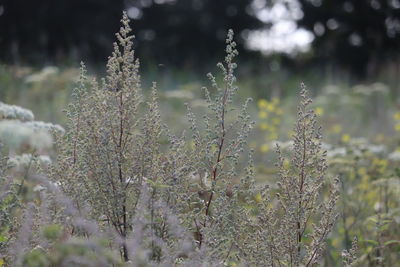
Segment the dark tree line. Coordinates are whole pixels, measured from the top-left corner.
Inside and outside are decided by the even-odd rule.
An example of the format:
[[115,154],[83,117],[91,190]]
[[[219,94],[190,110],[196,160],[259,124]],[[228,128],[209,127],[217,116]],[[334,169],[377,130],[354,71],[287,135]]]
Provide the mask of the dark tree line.
[[[240,50],[244,51],[244,40],[240,33],[247,29],[250,30],[261,28],[262,24],[252,13],[250,6],[252,0],[186,0],[172,1],[164,0],[166,4],[155,4],[147,6],[140,6],[140,3],[145,3],[150,1],[132,1],[132,6],[135,7],[135,3],[139,3],[137,7],[141,9],[143,13],[142,18],[135,23],[138,33],[138,38],[143,41],[139,43],[139,51],[148,55],[146,58],[152,57],[158,61],[181,65],[186,64],[194,65],[198,64],[205,59],[213,59],[224,55],[225,40],[228,29],[233,29],[236,33],[235,39],[239,42]],[[158,38],[156,42],[153,41],[152,37]],[[146,36],[146,32],[152,34],[151,36]],[[243,57],[245,53],[241,53]]]
[[298,22],[299,26],[314,31],[316,37],[313,43],[313,48],[315,52],[315,57],[320,60],[329,60],[337,65],[345,67],[362,76],[369,75],[376,71],[380,64],[388,60],[398,59],[400,48],[400,0],[395,0],[298,0],[301,4],[304,15],[302,19]]
[[0,55],[2,60],[14,62],[43,63],[44,61],[65,60],[75,55],[93,59],[104,58],[112,48],[111,43],[113,33],[119,26],[119,20],[121,16],[121,11],[124,7],[123,1],[119,0],[110,1],[106,0],[37,0],[33,1],[19,0],[0,0],[3,12],[0,18]]
[[[261,29],[267,26],[254,16],[255,10],[249,7],[254,0],[40,0],[33,1],[19,0],[0,0],[0,60],[8,62],[32,63],[76,61],[82,59],[91,63],[103,62],[111,50],[114,34],[118,29],[122,10],[127,10],[129,15],[134,19],[133,27],[137,37],[136,48],[139,57],[150,63],[167,64],[179,67],[201,67],[206,58],[210,63],[223,54],[224,38],[228,28],[235,30],[242,58],[246,58],[252,54],[244,48],[244,37],[247,30]],[[348,69],[362,76],[372,72],[383,62],[398,56],[400,41],[400,0],[299,0],[304,15],[298,22],[298,26],[310,30],[316,36],[312,46],[312,58],[314,63],[329,62]],[[267,6],[283,0],[256,0],[262,2]]]
[[[133,27],[138,39],[136,43],[138,52],[142,57],[158,63],[168,63],[176,65],[180,65],[189,63],[193,65],[201,63],[206,58],[214,57],[218,54],[223,54],[224,40],[228,29],[231,28],[240,33],[243,29],[254,29],[261,26],[261,22],[250,14],[248,6],[251,0],[184,0],[174,1],[166,0],[162,1],[144,0],[125,1],[119,0],[39,0],[34,1],[18,0],[0,0],[3,12],[0,16],[0,59],[12,62],[19,61],[32,63],[40,63],[44,60],[67,60],[71,57],[93,62],[103,62],[112,48],[112,41],[119,26],[122,10],[126,9],[134,20]],[[239,45],[243,44],[238,34]]]

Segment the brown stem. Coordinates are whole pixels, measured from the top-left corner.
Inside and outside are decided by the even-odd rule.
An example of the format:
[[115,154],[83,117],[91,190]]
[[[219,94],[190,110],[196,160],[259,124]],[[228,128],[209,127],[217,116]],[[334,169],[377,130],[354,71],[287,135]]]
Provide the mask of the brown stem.
[[[302,208],[302,200],[303,188],[305,177],[305,169],[306,153],[307,149],[306,144],[306,122],[304,121],[303,129],[302,133],[303,143],[303,150],[302,161],[300,178],[299,199],[298,207],[297,224],[297,233],[298,237],[297,240],[297,244],[298,256],[300,255],[302,238],[301,224],[301,220],[300,216]],[[304,228],[306,228],[306,225],[304,225]],[[305,109],[303,112],[305,113]]]
[[[218,153],[216,163],[212,171],[212,176],[213,184],[214,184],[217,178],[219,165],[222,160],[222,157],[221,157],[225,140],[226,131],[225,128],[225,122],[226,104],[228,96],[229,86],[229,81],[227,81],[222,98],[222,108],[220,116],[221,116],[221,131],[222,133],[218,147]],[[214,189],[213,187],[211,192],[209,198],[206,205],[205,215],[206,215],[203,223],[203,227],[207,227],[206,226],[207,219],[210,213],[210,209],[212,200],[214,195]],[[198,228],[198,233],[200,241],[199,244],[200,248],[201,247],[203,239],[203,237],[201,233]]]
[[[119,112],[120,118],[119,137],[118,148],[119,152],[118,165],[118,173],[121,186],[123,189],[125,181],[124,179],[122,167],[123,155],[122,145],[124,133],[123,115],[123,92],[121,89],[119,92],[119,105],[120,103]],[[124,237],[123,252],[123,256],[125,261],[129,261],[128,252],[125,242],[125,239],[127,235],[128,227],[127,221],[126,200],[126,194],[124,194],[122,202],[122,213],[123,211],[122,217],[123,229],[122,236]]]
[[228,259],[233,247],[234,243],[233,240],[231,244],[231,245],[225,258],[223,262],[223,266],[224,265],[227,259]]
[[[218,174],[218,168],[219,164],[221,161],[221,154],[222,152],[225,139],[225,133],[226,135],[225,128],[225,109],[228,91],[228,86],[226,86],[223,97],[222,102],[223,108],[222,106],[221,117],[221,127],[222,135],[220,139],[220,143],[218,147],[218,153],[216,162],[212,175],[213,182],[215,182]],[[214,193],[214,191],[211,191],[209,199],[207,203],[205,214],[206,214],[206,217],[203,224],[204,228],[206,225],[206,221],[209,214],[210,208]]]

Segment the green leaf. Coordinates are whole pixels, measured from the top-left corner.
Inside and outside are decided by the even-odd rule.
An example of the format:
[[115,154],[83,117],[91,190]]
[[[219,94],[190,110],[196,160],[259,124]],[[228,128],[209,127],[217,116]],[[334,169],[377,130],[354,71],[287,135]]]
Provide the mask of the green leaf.
[[400,244],[400,241],[398,240],[391,240],[387,241],[383,244],[386,246],[394,244]]

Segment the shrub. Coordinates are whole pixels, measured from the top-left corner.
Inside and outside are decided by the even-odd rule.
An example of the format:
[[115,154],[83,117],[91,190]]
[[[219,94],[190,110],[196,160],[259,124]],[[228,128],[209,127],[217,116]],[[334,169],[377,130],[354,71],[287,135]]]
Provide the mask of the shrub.
[[[228,32],[225,61],[217,65],[222,73],[222,81],[209,73],[212,89],[204,88],[207,110],[201,123],[188,105],[189,134],[176,136],[163,124],[157,101],[157,91],[155,83],[148,98],[142,93],[138,60],[134,58],[133,43],[128,17],[124,14],[112,55],[108,60],[106,77],[100,81],[87,79],[85,67],[82,63],[80,80],[73,94],[75,100],[67,110],[68,122],[65,134],[55,134],[57,154],[56,160],[48,169],[38,168],[29,174],[38,194],[28,201],[22,202],[19,216],[20,226],[7,245],[5,258],[9,264],[33,266],[104,266],[129,264],[135,266],[217,266],[221,265],[310,266],[319,264],[324,248],[325,241],[337,217],[335,205],[338,198],[337,179],[331,183],[325,176],[326,166],[326,152],[322,151],[321,136],[316,124],[315,114],[307,107],[311,102],[303,85],[301,94],[302,98],[294,133],[290,166],[285,165],[282,153],[278,150],[279,181],[274,199],[269,189],[255,184],[251,152],[247,147],[247,139],[254,124],[247,111],[249,99],[236,111],[234,97],[237,91],[234,59],[237,54],[232,30]],[[324,194],[325,188],[330,188],[330,193]]]
[[[252,221],[247,232],[246,241],[242,246],[242,250],[246,251],[246,255],[250,255],[251,263],[256,264],[262,262],[262,265],[281,266],[314,266],[321,260],[327,237],[331,231],[338,216],[335,206],[339,196],[338,179],[333,182],[326,179],[326,152],[322,148],[320,129],[316,126],[316,115],[308,107],[312,100],[307,95],[307,91],[303,83],[302,85],[301,96],[302,100],[298,109],[298,117],[294,128],[293,145],[290,159],[287,164],[278,144],[277,146],[278,162],[278,180],[276,196],[276,203],[272,202],[266,191],[262,192],[263,196],[258,205],[260,210],[256,220]],[[325,184],[331,187],[330,192],[326,197],[321,194]]]

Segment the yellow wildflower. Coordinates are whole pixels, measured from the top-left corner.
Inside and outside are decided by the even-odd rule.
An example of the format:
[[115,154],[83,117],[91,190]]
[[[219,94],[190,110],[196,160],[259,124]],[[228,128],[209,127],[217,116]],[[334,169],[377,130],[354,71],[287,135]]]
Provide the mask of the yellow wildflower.
[[267,110],[271,112],[275,110],[275,105],[271,103],[268,103],[266,107]]
[[332,246],[335,247],[339,247],[341,243],[341,240],[338,238],[333,238],[331,242],[332,242]]
[[190,142],[190,147],[191,149],[195,149],[196,147],[196,143],[193,141]]
[[261,109],[266,108],[266,107],[268,103],[265,99],[260,99],[258,102],[258,107]]
[[269,128],[267,123],[261,123],[260,125],[260,129],[263,130],[268,130],[268,128]]
[[342,126],[339,124],[335,124],[334,126],[333,124],[332,131],[337,134],[341,132],[342,130]]
[[265,144],[261,145],[260,149],[262,153],[267,153],[269,150],[270,149],[268,144]]
[[218,150],[218,145],[216,144],[212,144],[211,147],[211,152],[214,153]]
[[263,202],[262,201],[262,197],[260,193],[258,193],[254,196],[256,197],[254,198],[257,203]]
[[396,112],[393,116],[395,120],[400,120],[400,112]]
[[324,113],[324,109],[321,107],[316,107],[315,110],[315,114],[318,116],[322,116]]
[[279,118],[274,118],[273,117],[272,122],[274,125],[279,125],[281,121],[280,120]]
[[383,173],[386,169],[388,165],[388,161],[385,159],[374,158],[372,163],[374,167],[376,167],[378,172]]
[[400,132],[400,124],[396,124],[395,126],[395,130],[398,132]]
[[362,167],[358,169],[358,174],[361,176],[363,176],[367,174],[367,171],[365,167]]
[[279,98],[275,97],[273,98],[272,99],[272,103],[275,105],[279,104],[280,101]]
[[343,134],[341,138],[341,141],[344,143],[348,143],[349,142],[351,138],[349,134]]
[[290,167],[290,161],[287,159],[285,159],[283,163],[284,168],[286,168],[286,169]]
[[259,115],[259,118],[264,119],[268,117],[268,113],[264,111],[260,111],[258,115]]
[[366,175],[365,175],[361,177],[361,180],[359,184],[358,182],[357,188],[359,188],[359,189],[364,191],[365,189],[365,191],[370,190],[371,186],[370,181],[370,176]]

